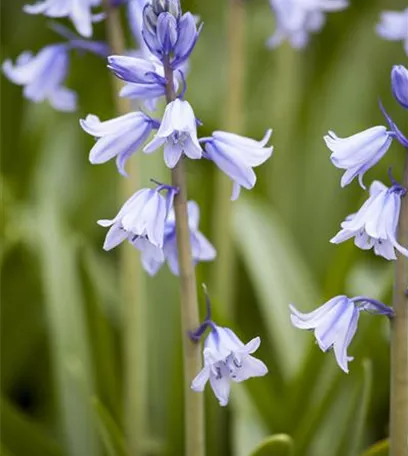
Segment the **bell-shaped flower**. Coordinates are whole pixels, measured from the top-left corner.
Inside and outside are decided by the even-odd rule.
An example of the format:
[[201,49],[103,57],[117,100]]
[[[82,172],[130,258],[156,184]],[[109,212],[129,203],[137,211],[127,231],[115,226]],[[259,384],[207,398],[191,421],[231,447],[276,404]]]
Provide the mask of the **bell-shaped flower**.
[[400,245],[396,239],[401,203],[401,197],[406,194],[407,190],[397,184],[392,185],[390,188],[378,181],[374,181],[370,188],[370,196],[357,213],[349,216],[341,223],[341,230],[332,238],[330,242],[337,244],[354,237],[355,245],[364,250],[373,248],[376,254],[383,257],[388,260],[392,260],[396,259],[395,248],[403,255],[408,256],[408,249]]
[[208,380],[209,380],[214,393],[221,406],[227,406],[230,394],[231,382],[235,382],[239,383],[252,377],[258,377],[266,375],[268,370],[264,363],[251,355],[257,350],[261,342],[259,337],[254,338],[249,343],[245,344],[239,339],[233,331],[228,328],[218,326],[212,323],[211,330],[204,343],[204,349],[203,353],[204,363],[204,367],[192,381],[191,388],[198,393],[203,391]]
[[133,36],[137,44],[139,50],[143,56],[147,56],[146,50],[150,54],[142,36],[143,22],[143,10],[148,0],[128,0],[127,5],[127,17],[129,26]]
[[360,313],[362,311],[366,311],[374,314],[385,315],[392,319],[394,314],[391,308],[378,301],[362,296],[352,298],[342,295],[333,298],[315,310],[309,313],[301,313],[292,305],[289,306],[291,314],[290,318],[293,325],[299,329],[313,330],[317,342],[321,350],[325,352],[332,348],[338,365],[344,372],[348,373],[348,362],[354,359],[348,355],[347,350],[356,332]]
[[[110,227],[103,246],[104,250],[110,250],[115,247],[123,241],[127,239],[140,249],[149,249],[150,254],[159,259],[163,258],[162,250],[164,241],[165,222],[173,204],[174,197],[177,192],[176,188],[164,185],[160,185],[154,189],[141,189],[126,201],[114,219],[108,220],[104,219],[98,221],[98,224],[104,227]],[[167,192],[165,197],[159,193],[163,190]]]
[[86,37],[92,36],[92,22],[100,20],[103,16],[101,15],[93,15],[91,10],[92,8],[100,5],[101,0],[43,0],[31,5],[25,5],[23,8],[26,13],[33,14],[42,14],[48,17],[56,18],[69,17],[80,35]]
[[142,34],[145,42],[151,53],[163,62],[166,60],[170,65],[172,69],[177,69],[187,61],[194,47],[200,33],[200,29],[197,30],[196,18],[189,12],[182,15],[179,7],[179,1],[171,1],[167,2],[167,7],[157,9],[154,4],[147,4],[143,11],[143,27]]
[[[406,109],[408,109],[408,70],[402,65],[394,65],[391,73],[392,91],[395,98],[399,103],[402,106]],[[408,27],[408,16],[407,18],[407,29]]]
[[389,131],[383,126],[376,126],[350,136],[345,138],[338,137],[333,131],[329,131],[327,135],[324,136],[324,140],[327,146],[332,152],[330,157],[333,164],[338,168],[346,170],[341,179],[341,187],[348,185],[357,175],[360,184],[364,189],[363,178],[365,172],[375,165],[385,154],[388,150],[391,144],[394,134],[393,132]]
[[11,81],[16,84],[24,86],[24,96],[28,99],[34,102],[41,102],[47,99],[54,108],[63,111],[74,111],[76,107],[76,93],[62,85],[67,75],[69,59],[68,58],[68,46],[65,44],[48,45],[40,51],[35,56],[30,52],[23,52],[17,59],[15,65],[8,59],[3,62],[2,69],[6,77]]
[[380,20],[376,27],[377,33],[383,38],[387,40],[394,41],[402,41],[404,46],[405,53],[408,55],[408,8],[401,11],[385,11],[381,13]]
[[308,43],[310,33],[315,33],[321,30],[325,22],[325,13],[330,12],[340,11],[346,8],[349,3],[345,0],[270,0],[270,4],[276,19],[276,27],[275,32],[269,39],[267,43],[268,47],[274,48],[280,45],[283,41],[288,40],[293,48],[297,49],[304,48]]
[[169,168],[174,168],[183,154],[192,159],[200,159],[202,155],[202,150],[197,138],[196,119],[191,105],[186,101],[176,99],[167,105],[161,124],[155,136],[150,143],[145,146],[144,153],[152,153],[164,144],[164,161]]
[[93,164],[99,164],[104,163],[115,157],[118,170],[122,175],[126,176],[125,166],[126,162],[142,145],[146,140],[153,129],[158,127],[158,122],[143,113],[139,111],[126,114],[107,121],[101,122],[97,116],[93,115],[89,115],[84,119],[79,120],[81,127],[89,134],[97,138],[97,141],[90,152],[89,160]]
[[215,131],[211,137],[199,139],[205,144],[205,157],[213,161],[233,182],[232,200],[236,200],[239,195],[241,186],[247,189],[252,189],[256,182],[256,176],[252,168],[260,165],[266,161],[271,155],[273,151],[273,147],[265,147],[271,136],[273,130],[269,129],[262,140],[258,141],[231,133],[220,131]]
[[[164,259],[158,260],[151,255],[147,249],[143,251],[141,259],[143,267],[149,275],[154,276],[166,261],[171,271],[175,275],[179,275],[178,251],[177,244],[175,216],[174,209],[171,209],[166,220],[163,249]],[[215,259],[216,255],[216,251],[212,245],[202,233],[198,230],[199,220],[199,206],[193,201],[188,201],[188,217],[190,233],[190,241],[193,263],[196,264],[203,261],[211,261]],[[135,247],[140,249],[138,245],[134,244]]]

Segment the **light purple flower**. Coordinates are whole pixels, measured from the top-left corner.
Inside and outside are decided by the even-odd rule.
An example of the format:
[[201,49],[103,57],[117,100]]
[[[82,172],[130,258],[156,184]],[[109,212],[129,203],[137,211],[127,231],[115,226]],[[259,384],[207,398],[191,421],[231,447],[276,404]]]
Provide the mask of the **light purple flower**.
[[273,151],[273,147],[265,147],[271,136],[273,130],[269,129],[262,140],[258,141],[231,133],[220,131],[215,131],[211,137],[199,139],[205,144],[205,157],[213,161],[234,183],[232,196],[232,200],[236,200],[239,195],[241,186],[247,189],[252,189],[256,182],[256,176],[252,168],[260,165],[266,161],[271,155]]
[[149,153],[153,152],[164,144],[164,159],[166,164],[169,168],[173,168],[177,164],[183,153],[191,159],[200,159],[202,155],[202,150],[197,138],[196,119],[192,107],[187,101],[182,101],[177,99],[167,105],[161,124],[155,136],[151,142],[145,146],[144,152]]
[[204,367],[192,382],[191,387],[194,391],[199,392],[203,391],[208,380],[221,406],[226,406],[228,403],[232,381],[238,383],[246,380],[252,377],[258,377],[266,375],[268,370],[264,363],[251,355],[257,350],[261,342],[259,337],[252,339],[249,343],[245,344],[237,337],[233,331],[228,328],[218,326],[212,323],[211,330],[204,343],[204,349],[203,353],[204,363]]
[[317,32],[321,30],[325,22],[325,13],[328,12],[340,11],[346,8],[349,3],[345,0],[270,0],[270,4],[276,19],[276,27],[275,32],[268,40],[267,45],[272,48],[279,46],[283,41],[288,40],[292,47],[299,49],[305,47],[309,40],[309,34]]
[[143,11],[143,27],[142,34],[145,42],[151,53],[162,61],[167,60],[173,69],[178,68],[186,62],[194,47],[200,33],[200,29],[197,30],[196,19],[189,11],[182,16],[178,1],[171,0],[166,7],[158,1],[146,5]]
[[[174,209],[171,209],[166,220],[163,251],[165,257],[159,261],[146,251],[142,253],[142,264],[144,268],[151,276],[155,275],[166,260],[171,272],[175,275],[179,275],[178,252],[177,245],[175,216]],[[190,233],[190,240],[193,262],[196,264],[203,261],[212,261],[216,256],[216,251],[212,245],[198,229],[199,221],[199,206],[193,201],[188,201],[188,213]]]
[[23,8],[26,13],[33,14],[42,14],[46,16],[54,18],[69,17],[80,35],[88,37],[92,36],[92,22],[100,20],[103,16],[99,15],[92,15],[92,8],[100,5],[101,0],[44,0],[31,5],[25,5]]
[[104,163],[115,157],[118,170],[122,175],[126,176],[125,166],[127,161],[142,145],[147,139],[153,129],[158,127],[158,122],[143,113],[138,111],[123,115],[107,121],[101,122],[97,116],[93,115],[89,115],[84,119],[79,120],[81,127],[89,134],[98,138],[96,143],[91,150],[89,159],[92,164],[99,164]]
[[3,62],[2,69],[7,78],[16,84],[24,86],[24,96],[28,99],[34,102],[41,102],[47,99],[54,108],[63,111],[74,111],[76,107],[76,93],[62,85],[67,75],[69,59],[68,58],[68,46],[64,44],[58,44],[45,47],[34,56],[31,52],[25,51],[18,57],[14,65],[9,58]]
[[354,237],[355,244],[360,248],[365,250],[373,248],[376,254],[383,257],[388,260],[396,260],[395,248],[403,255],[408,256],[408,250],[399,244],[396,238],[397,234],[397,227],[400,214],[401,197],[405,195],[407,190],[395,183],[390,189],[378,181],[374,181],[370,188],[370,196],[357,213],[349,216],[342,222],[340,231],[330,242],[337,244]]
[[[126,239],[130,241],[140,249],[148,248],[150,255],[159,261],[164,259],[162,250],[164,242],[164,238],[165,224],[168,214],[172,207],[174,197],[177,191],[174,187],[161,185],[154,189],[141,189],[126,201],[114,219],[108,220],[104,219],[98,221],[98,224],[104,227],[110,227],[103,246],[104,250],[109,250],[115,247]],[[164,198],[160,193],[163,189],[167,192]]]
[[362,311],[366,311],[374,314],[385,315],[392,319],[394,314],[391,308],[378,301],[365,297],[361,296],[350,299],[346,296],[342,295],[333,298],[315,310],[309,313],[301,313],[292,305],[289,306],[291,314],[290,317],[292,324],[296,327],[301,329],[314,330],[314,334],[317,342],[321,350],[325,352],[332,348],[338,365],[344,372],[349,373],[348,362],[354,359],[347,354],[348,348],[356,332],[360,313]]
[[[402,106],[406,109],[408,109],[408,70],[402,65],[394,65],[391,74],[392,87],[392,91],[395,98],[399,103]],[[408,26],[408,16],[407,18],[407,28]]]
[[408,7],[404,11],[385,11],[381,13],[380,22],[377,24],[376,29],[377,33],[383,38],[387,40],[396,41],[402,41],[404,45],[404,49],[406,54],[408,55]]
[[346,170],[341,180],[341,187],[348,185],[357,175],[360,184],[364,189],[363,178],[366,171],[372,167],[383,157],[390,147],[393,137],[393,133],[389,131],[383,126],[375,126],[346,138],[339,138],[333,131],[329,131],[327,135],[324,136],[324,140],[327,146],[332,152],[330,157],[333,164],[338,168]]
[[133,35],[136,41],[140,51],[143,56],[147,56],[147,53],[150,53],[145,43],[142,35],[143,21],[143,11],[144,7],[148,2],[148,0],[128,0],[127,5],[127,10],[128,22]]

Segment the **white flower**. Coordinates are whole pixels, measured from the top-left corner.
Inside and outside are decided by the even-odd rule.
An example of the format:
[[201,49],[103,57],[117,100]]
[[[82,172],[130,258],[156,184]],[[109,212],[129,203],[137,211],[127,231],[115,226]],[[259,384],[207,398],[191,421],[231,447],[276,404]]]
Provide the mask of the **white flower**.
[[376,27],[376,31],[382,38],[393,41],[403,41],[405,53],[408,55],[408,7],[404,11],[385,11],[381,13],[380,20]]
[[250,355],[257,350],[260,344],[260,337],[253,338],[249,343],[245,344],[228,328],[221,327],[211,324],[212,329],[205,341],[204,346],[204,366],[200,373],[194,379],[191,386],[193,390],[199,392],[203,391],[208,380],[221,406],[226,406],[229,399],[231,381],[237,382],[241,382],[251,377],[263,376],[269,371],[263,362]]

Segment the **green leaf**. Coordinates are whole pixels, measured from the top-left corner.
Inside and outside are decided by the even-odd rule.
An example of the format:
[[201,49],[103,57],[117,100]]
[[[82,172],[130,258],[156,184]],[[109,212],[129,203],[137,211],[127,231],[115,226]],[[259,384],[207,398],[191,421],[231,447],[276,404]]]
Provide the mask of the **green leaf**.
[[97,420],[96,418],[97,427],[101,439],[108,455],[109,456],[128,456],[126,449],[123,435],[121,431],[106,408],[104,406],[97,398],[93,398],[92,401],[96,414]]
[[270,205],[242,195],[235,208],[233,223],[235,238],[252,282],[259,299],[260,310],[268,330],[281,370],[285,377],[290,377],[298,368],[300,362],[305,357],[308,346],[305,333],[294,329],[290,322],[288,305],[292,302],[297,304],[304,311],[316,306],[318,293],[305,263],[296,246],[295,242],[286,226]]
[[0,410],[1,432],[2,441],[1,446],[1,454],[5,456],[14,454],[19,455],[42,456],[63,456],[64,453],[56,440],[50,437],[43,428],[22,413],[10,402],[6,398],[2,397],[0,403]]
[[388,456],[389,454],[390,447],[389,440],[387,439],[382,441],[378,442],[371,446],[365,451],[360,455],[362,456]]
[[291,456],[293,453],[293,439],[289,435],[285,434],[277,434],[267,438],[260,443],[250,455],[251,456]]

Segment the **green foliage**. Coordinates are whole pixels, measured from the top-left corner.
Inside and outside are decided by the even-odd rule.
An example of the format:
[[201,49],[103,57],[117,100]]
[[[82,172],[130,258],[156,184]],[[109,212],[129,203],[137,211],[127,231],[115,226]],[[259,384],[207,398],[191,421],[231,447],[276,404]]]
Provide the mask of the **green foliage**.
[[[289,323],[288,305],[291,301],[306,312],[338,293],[368,294],[389,303],[393,266],[369,253],[356,250],[351,242],[336,247],[329,243],[344,216],[356,210],[366,196],[356,184],[342,191],[339,186],[341,172],[331,165],[322,137],[329,128],[344,136],[384,122],[376,104],[379,95],[397,123],[403,125],[403,114],[390,95],[389,69],[405,59],[401,44],[383,41],[375,35],[374,26],[385,2],[373,1],[353,2],[349,10],[330,15],[324,29],[304,52],[296,52],[285,45],[272,53],[263,46],[274,25],[267,0],[248,1],[246,107],[246,135],[260,138],[267,127],[273,126],[274,153],[269,163],[257,170],[258,183],[251,195],[244,191],[234,208],[232,232],[238,259],[235,289],[236,330],[246,341],[258,334],[263,339],[258,355],[269,366],[270,375],[233,386],[229,418],[230,436],[224,435],[233,456],[292,454],[296,456],[353,456],[370,447],[363,456],[386,455],[387,442],[371,445],[387,437],[389,359],[387,321],[379,317],[363,315],[349,353],[355,357],[347,376],[337,368],[332,353],[322,354],[314,342],[312,334],[293,329]],[[104,232],[94,221],[116,214],[118,177],[113,163],[90,167],[87,156],[93,141],[78,128],[78,117],[94,112],[104,119],[114,115],[106,66],[97,57],[74,56],[68,85],[79,90],[80,112],[73,114],[57,113],[45,104],[36,106],[22,99],[21,89],[2,79],[2,243],[1,396],[1,454],[8,456],[74,456],[125,455],[123,412],[123,314],[119,291],[118,252],[102,252]],[[183,454],[183,416],[181,350],[177,282],[166,269],[153,279],[147,278],[147,372],[148,384],[146,420],[148,454],[176,456]],[[204,136],[223,126],[222,112],[226,83],[225,2],[214,0],[203,2],[183,2],[206,23],[191,62],[187,96],[204,125],[201,132]],[[17,2],[2,2],[2,56],[14,57],[24,49],[36,50],[55,39],[42,18],[23,14]],[[202,230],[211,239],[214,166],[202,161],[188,163],[189,193],[202,206]],[[366,184],[376,177],[385,180],[389,165],[399,180],[403,153],[396,144],[382,162],[366,175]],[[169,180],[160,153],[142,160],[144,184],[152,177]],[[211,265],[198,266],[199,282],[209,282]],[[387,2],[386,9],[403,9],[404,1]],[[95,25],[99,39],[103,36],[103,25]],[[225,441],[212,441],[211,447],[223,447]],[[228,324],[214,308],[220,324]]]

